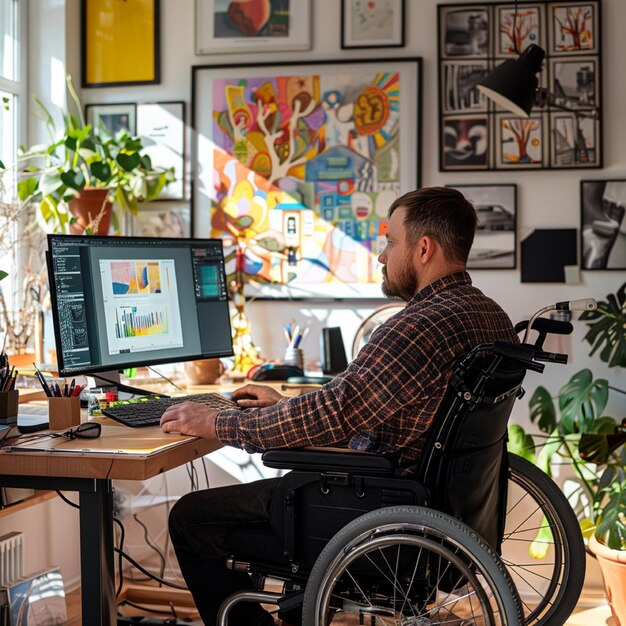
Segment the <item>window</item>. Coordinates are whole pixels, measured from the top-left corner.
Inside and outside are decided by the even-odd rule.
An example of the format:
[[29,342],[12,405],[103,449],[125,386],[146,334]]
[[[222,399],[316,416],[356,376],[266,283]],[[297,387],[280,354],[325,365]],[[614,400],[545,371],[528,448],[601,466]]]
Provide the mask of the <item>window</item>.
[[19,116],[22,92],[21,69],[21,21],[20,16],[23,0],[0,0],[0,159],[7,165],[14,163],[18,139],[18,131],[21,116]]

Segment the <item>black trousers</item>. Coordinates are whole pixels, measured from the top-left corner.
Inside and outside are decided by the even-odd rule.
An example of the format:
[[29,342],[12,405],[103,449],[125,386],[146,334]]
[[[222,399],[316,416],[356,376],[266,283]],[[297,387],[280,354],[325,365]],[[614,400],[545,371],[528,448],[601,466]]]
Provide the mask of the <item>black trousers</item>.
[[[233,530],[269,528],[269,510],[272,497],[281,479],[277,478],[189,493],[182,497],[172,508],[169,518],[169,531],[183,576],[192,594],[203,622],[208,626],[215,626],[220,605],[233,592],[254,588],[248,573],[226,570],[225,559],[231,552],[224,547],[229,535]],[[230,613],[229,626],[269,626],[275,623],[270,614],[255,603],[242,602],[235,606]]]

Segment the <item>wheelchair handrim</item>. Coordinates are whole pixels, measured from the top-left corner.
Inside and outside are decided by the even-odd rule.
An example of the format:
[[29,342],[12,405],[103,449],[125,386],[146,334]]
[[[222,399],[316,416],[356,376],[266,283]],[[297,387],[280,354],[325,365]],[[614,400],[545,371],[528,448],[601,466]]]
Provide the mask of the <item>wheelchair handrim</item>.
[[[437,554],[447,559],[459,569],[471,583],[475,590],[484,614],[485,626],[495,626],[491,616],[492,608],[488,598],[481,584],[465,563],[446,546],[430,539],[425,535],[430,535],[442,540],[463,553],[472,556],[463,545],[447,536],[423,525],[402,523],[386,525],[376,530],[364,532],[352,540],[331,562],[321,582],[320,587],[323,591],[316,608],[315,622],[320,625],[322,607],[329,606],[330,595],[335,584],[340,577],[353,562],[371,549],[400,543],[410,545],[418,538],[424,543],[423,547],[430,549]],[[500,615],[506,616],[505,609],[502,605],[498,594],[493,594]],[[495,581],[483,569],[482,574],[490,585],[494,585]],[[344,559],[343,567],[338,570],[338,563]],[[408,534],[395,534],[401,531],[412,531]],[[473,556],[471,561],[477,560]]]

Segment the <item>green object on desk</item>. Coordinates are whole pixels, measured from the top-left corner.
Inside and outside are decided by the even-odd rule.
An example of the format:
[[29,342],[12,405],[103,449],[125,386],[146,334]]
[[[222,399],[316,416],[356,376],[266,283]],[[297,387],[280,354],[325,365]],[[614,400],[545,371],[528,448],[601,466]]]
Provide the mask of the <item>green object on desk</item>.
[[137,374],[137,369],[138,368],[134,367],[133,368],[129,368],[122,370],[124,377],[128,379],[135,378]]

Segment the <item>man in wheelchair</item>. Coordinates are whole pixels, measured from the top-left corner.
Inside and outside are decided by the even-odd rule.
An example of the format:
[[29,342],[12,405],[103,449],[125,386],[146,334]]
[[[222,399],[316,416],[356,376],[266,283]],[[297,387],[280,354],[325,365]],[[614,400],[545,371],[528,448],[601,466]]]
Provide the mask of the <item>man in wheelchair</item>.
[[[213,410],[189,401],[169,408],[161,420],[162,430],[203,437],[255,453],[271,449],[333,446],[383,454],[394,458],[394,476],[407,478],[415,471],[431,425],[443,399],[453,368],[475,345],[493,342],[519,342],[510,319],[500,306],[472,285],[465,267],[478,221],[474,209],[461,193],[453,189],[436,187],[414,190],[397,199],[390,207],[386,247],[378,258],[383,266],[383,293],[408,301],[406,307],[380,327],[345,371],[323,387],[305,395],[287,398],[267,386],[246,385],[233,393],[242,410]],[[288,485],[277,478],[250,483],[195,492],[183,496],[170,513],[170,532],[183,575],[205,624],[215,625],[220,606],[231,593],[254,587],[248,573],[226,569],[226,557],[236,552],[242,531],[256,539],[262,561],[270,550],[288,571],[296,569],[293,552],[280,538],[276,551],[264,537],[269,536],[271,502],[278,489],[283,497]],[[233,607],[227,623],[242,626],[273,625],[273,617],[258,604],[242,602]],[[432,565],[422,559],[414,581],[432,574]],[[405,623],[417,625],[435,623],[417,619]],[[409,542],[408,551],[423,549]],[[393,593],[393,585],[379,592]],[[320,553],[321,544],[310,558]],[[346,522],[355,517],[348,512]],[[469,570],[461,577],[471,578]]]

